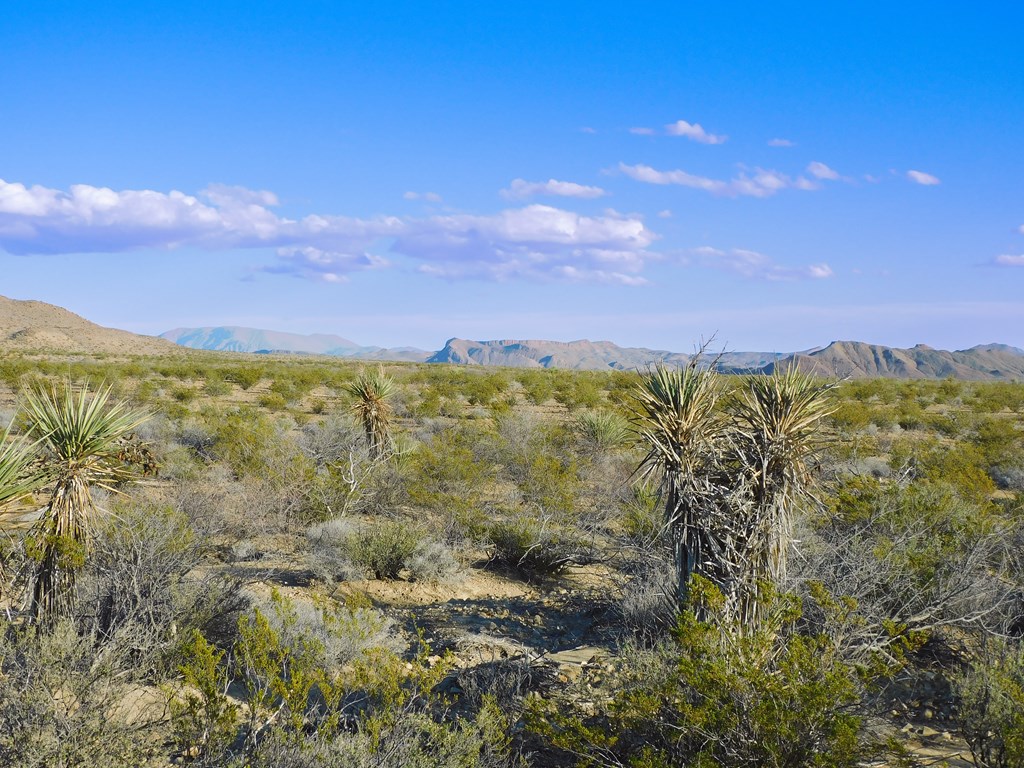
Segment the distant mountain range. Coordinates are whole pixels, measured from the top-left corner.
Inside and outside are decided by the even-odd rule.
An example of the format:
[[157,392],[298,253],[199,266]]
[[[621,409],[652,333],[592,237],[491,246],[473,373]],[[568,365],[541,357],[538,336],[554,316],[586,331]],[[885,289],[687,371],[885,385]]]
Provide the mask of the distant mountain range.
[[[558,368],[578,370],[632,370],[654,364],[685,365],[692,359],[689,353],[622,347],[607,341],[490,340],[482,342],[452,337],[441,350],[433,353],[409,347],[389,348],[363,346],[338,336],[293,334],[235,327],[170,330],[161,337],[190,348],[225,351],[324,354],[348,358],[527,368]],[[855,378],[899,378],[1024,379],[1024,350],[1001,344],[989,344],[951,352],[918,345],[910,349],[899,349],[853,341],[835,341],[825,347],[791,353],[729,352],[711,356],[717,369],[727,373],[770,372],[778,367],[796,366],[822,375]]]
[[[410,347],[388,348],[365,346],[339,336],[321,334],[303,335],[240,327],[179,328],[154,338],[96,325],[63,308],[41,302],[14,300],[0,296],[0,352],[53,352],[83,354],[148,355],[182,354],[188,348],[233,352],[331,355],[348,359],[425,362],[460,365],[589,370],[632,370],[654,364],[685,365],[692,359],[688,353],[624,347],[605,341],[581,341],[507,340],[477,341],[451,338],[440,351],[430,352]],[[899,349],[853,341],[834,341],[826,347],[792,353],[730,352],[707,358],[725,373],[767,372],[792,365],[827,376],[858,378],[954,378],[982,380],[1024,380],[1024,350],[1002,344],[988,344],[951,352],[918,345],[909,349]]]
[[161,337],[181,346],[197,349],[249,353],[284,353],[317,354],[362,359],[423,362],[433,353],[411,347],[387,348],[360,345],[348,339],[336,335],[320,334],[307,335],[234,326],[196,328],[178,328],[162,333]]

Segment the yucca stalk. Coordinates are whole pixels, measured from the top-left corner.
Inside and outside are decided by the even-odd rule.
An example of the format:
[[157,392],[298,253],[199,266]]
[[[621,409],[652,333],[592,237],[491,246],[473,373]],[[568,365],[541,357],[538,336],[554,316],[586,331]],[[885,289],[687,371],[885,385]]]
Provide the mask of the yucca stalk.
[[742,529],[737,531],[736,548],[744,564],[739,608],[743,624],[756,624],[760,590],[765,583],[781,588],[787,576],[788,555],[792,542],[793,515],[798,503],[810,493],[813,481],[807,463],[818,447],[817,435],[821,420],[833,411],[828,396],[835,384],[823,382],[793,367],[769,376],[753,376],[747,379],[743,393],[734,406],[736,456],[745,487],[745,511]]
[[383,366],[376,371],[372,372],[361,371],[355,381],[345,387],[346,391],[355,399],[352,409],[361,421],[366,437],[371,457],[375,459],[386,458],[393,450],[393,440],[391,435],[392,409],[387,400],[395,389],[395,381],[384,373]]
[[35,563],[29,608],[34,618],[46,623],[67,614],[72,606],[77,573],[86,559],[96,512],[91,493],[91,486],[111,488],[114,483],[126,477],[126,468],[119,458],[119,442],[149,417],[148,413],[132,410],[125,401],[111,402],[109,385],[92,394],[86,385],[75,387],[67,380],[62,386],[40,387],[25,393],[24,400],[30,423],[29,434],[37,438],[45,460],[44,465],[54,483],[51,497],[42,517],[27,538],[27,551]]
[[725,422],[717,408],[719,393],[715,374],[711,369],[700,367],[699,354],[684,368],[657,367],[643,375],[634,395],[634,419],[637,434],[648,449],[639,469],[640,477],[658,476],[665,501],[664,516],[665,528],[672,536],[678,584],[677,588],[680,605],[687,604],[689,584],[693,575],[701,575],[717,583],[721,575],[720,555],[723,549],[719,540],[720,490],[715,481],[719,474],[725,438]]

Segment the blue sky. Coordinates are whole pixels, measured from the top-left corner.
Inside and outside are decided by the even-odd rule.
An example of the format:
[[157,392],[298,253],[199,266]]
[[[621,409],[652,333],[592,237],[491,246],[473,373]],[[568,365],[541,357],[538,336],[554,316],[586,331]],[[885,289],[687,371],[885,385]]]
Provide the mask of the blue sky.
[[56,303],[103,324],[152,334],[179,326],[236,324],[299,332],[337,333],[362,343],[439,348],[448,337],[590,339],[685,351],[710,334],[733,350],[791,351],[843,339],[952,348],[997,341],[1024,347],[1024,50],[1024,9],[1010,4],[762,4],[613,3],[63,2],[10,0],[0,24],[0,295]]

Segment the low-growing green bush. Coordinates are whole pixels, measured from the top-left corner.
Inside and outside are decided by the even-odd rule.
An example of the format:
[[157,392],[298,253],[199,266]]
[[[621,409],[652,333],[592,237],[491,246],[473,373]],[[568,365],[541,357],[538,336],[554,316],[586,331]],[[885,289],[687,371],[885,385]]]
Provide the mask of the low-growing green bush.
[[581,755],[580,765],[707,766],[764,766],[853,768],[878,751],[853,708],[860,702],[860,684],[856,670],[841,661],[828,637],[804,635],[795,630],[800,610],[788,599],[773,607],[769,625],[752,632],[729,632],[716,625],[699,621],[690,613],[683,614],[671,638],[649,649],[626,645],[615,664],[615,669],[588,698],[594,703],[590,709],[581,708],[571,693],[533,702],[528,721],[532,729],[561,751],[554,755],[572,765],[571,755]]
[[993,640],[982,656],[957,680],[956,689],[960,701],[958,709],[960,724],[978,768],[1011,768],[1024,765],[1024,649],[1012,646],[1002,640]]
[[495,523],[488,529],[487,536],[492,549],[492,560],[528,578],[554,576],[571,565],[584,564],[593,560],[594,554],[592,546],[570,531],[548,519],[534,515],[521,513],[513,516],[511,520]]

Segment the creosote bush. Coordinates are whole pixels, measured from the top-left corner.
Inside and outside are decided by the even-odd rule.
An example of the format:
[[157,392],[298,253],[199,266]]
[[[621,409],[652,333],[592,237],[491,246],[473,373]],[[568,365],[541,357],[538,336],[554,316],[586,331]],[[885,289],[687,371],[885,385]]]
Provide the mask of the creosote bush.
[[[716,623],[699,621],[690,610],[683,613],[671,637],[650,648],[624,647],[613,672],[598,687],[594,711],[582,710],[571,695],[535,701],[530,713],[529,726],[566,754],[581,757],[581,764],[673,766],[820,766],[852,768],[878,751],[855,712],[862,685],[854,668],[842,663],[830,639],[822,635],[802,635],[796,629],[800,606],[786,597],[767,605],[761,627],[753,632],[726,631],[728,619],[720,614]],[[698,579],[693,586],[703,602],[720,610],[724,602],[710,585]]]

